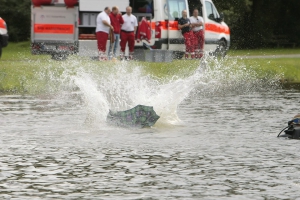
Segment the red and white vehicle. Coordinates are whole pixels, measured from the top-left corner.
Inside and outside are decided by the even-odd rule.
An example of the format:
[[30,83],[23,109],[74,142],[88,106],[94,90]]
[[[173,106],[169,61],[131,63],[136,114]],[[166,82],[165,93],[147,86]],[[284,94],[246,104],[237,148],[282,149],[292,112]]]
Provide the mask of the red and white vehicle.
[[[147,2],[152,3],[152,29],[155,29],[155,38],[153,38],[151,42],[152,48],[158,49],[173,50],[180,57],[182,56],[185,48],[183,38],[180,31],[178,29],[178,19],[182,17],[182,10],[187,10],[189,18],[192,14],[193,11],[196,7],[199,11],[199,15],[202,16],[205,24],[204,28],[205,34],[205,41],[204,50],[210,52],[218,53],[224,56],[229,48],[230,44],[230,32],[229,28],[225,22],[222,14],[219,14],[212,1],[213,0],[156,0]],[[133,9],[136,13],[139,9],[140,5],[136,6],[136,2],[140,1],[130,1],[131,5],[135,9]]]
[[66,58],[67,55],[79,52],[78,51],[78,8],[76,5],[79,1],[69,0],[32,0],[31,15],[31,44],[32,54],[49,54],[56,58]]
[[[172,50],[180,58],[185,49],[182,35],[178,28],[178,20],[181,16],[182,10],[187,10],[189,18],[194,8],[198,9],[200,14],[204,20],[205,41],[204,50],[206,51],[220,53],[224,56],[230,45],[230,32],[229,28],[224,21],[222,14],[219,14],[212,1],[213,0],[78,0],[31,0],[34,2],[40,1],[41,5],[32,5],[32,32],[31,37],[33,53],[44,53],[63,56],[71,53],[75,53],[79,52],[79,55],[97,56],[97,45],[95,33],[97,15],[104,10],[105,6],[118,6],[121,12],[125,13],[126,7],[130,5],[133,9],[133,14],[141,21],[142,17],[146,17],[151,26],[152,32],[152,37],[148,45],[154,49]],[[142,42],[136,43],[136,48],[143,48]],[[47,1],[47,6],[44,2]]]
[[2,55],[2,48],[7,46],[8,44],[8,33],[6,23],[0,16],[0,58]]

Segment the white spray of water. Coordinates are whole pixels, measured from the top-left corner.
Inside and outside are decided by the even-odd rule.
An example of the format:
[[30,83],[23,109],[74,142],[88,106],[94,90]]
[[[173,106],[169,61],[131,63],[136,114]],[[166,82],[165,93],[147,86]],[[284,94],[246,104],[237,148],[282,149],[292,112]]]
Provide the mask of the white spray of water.
[[160,123],[173,124],[179,124],[181,122],[177,115],[177,106],[189,95],[190,91],[194,88],[196,75],[194,75],[184,79],[180,79],[167,83],[160,83],[159,81],[152,78],[148,75],[143,75],[142,71],[143,67],[139,66],[128,68],[128,66],[122,64],[113,66],[110,72],[104,75],[93,75],[84,71],[80,71],[72,78],[82,93],[89,118],[103,122],[108,114],[109,109],[117,111],[129,109],[140,104],[142,105],[153,106],[158,115],[160,115]]
[[[98,65],[100,63],[77,59],[71,61],[63,62],[59,65],[63,69],[63,73],[55,79],[52,75],[50,81],[55,83],[56,88],[58,84],[62,88],[72,90],[76,89],[84,103],[82,107],[87,114],[87,120],[102,124],[105,122],[109,110],[119,111],[129,109],[140,104],[149,106],[153,106],[158,115],[160,115],[159,124],[182,124],[177,114],[177,110],[180,103],[185,99],[192,95],[200,95],[236,92],[249,92],[254,91],[258,88],[271,86],[276,82],[278,77],[273,77],[267,82],[258,78],[255,71],[248,70],[243,66],[237,66],[233,72],[231,65],[224,66],[223,62],[213,61],[199,63],[199,68],[192,73],[184,78],[174,77],[170,79],[160,79],[153,77],[146,73],[143,66],[135,64],[122,62],[114,63],[108,63],[109,66]],[[206,67],[205,73],[201,70],[204,64]],[[49,63],[49,68],[53,68],[53,63]],[[54,70],[48,68],[48,72]]]
[[105,97],[102,93],[98,91],[96,82],[89,76],[89,74],[82,73],[81,76],[73,76],[74,82],[79,88],[82,94],[86,109],[87,114],[87,118],[88,122],[95,121],[100,123],[105,121],[107,114],[109,111],[109,105],[106,98]]

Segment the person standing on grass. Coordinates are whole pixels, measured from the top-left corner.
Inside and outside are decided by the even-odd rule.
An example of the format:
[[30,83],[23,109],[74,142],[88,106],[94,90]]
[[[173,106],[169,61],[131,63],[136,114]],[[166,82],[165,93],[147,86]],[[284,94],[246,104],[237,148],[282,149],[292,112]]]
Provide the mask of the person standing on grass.
[[204,46],[204,34],[203,27],[204,21],[202,17],[197,15],[199,13],[198,9],[194,9],[193,12],[193,16],[190,17],[190,21],[193,28],[192,31],[193,31],[194,41],[195,56],[196,58],[200,58],[203,56]]
[[123,60],[125,55],[125,50],[127,42],[128,42],[129,50],[129,59],[131,60],[133,59],[135,40],[135,34],[138,26],[137,19],[133,14],[132,16],[132,7],[128,6],[126,9],[126,14],[125,14],[122,16],[124,21],[124,23],[121,28],[121,40],[120,44],[121,48],[120,56],[121,60]]
[[184,10],[182,12],[182,19],[181,17],[178,21],[178,27],[181,31],[184,38],[185,45],[186,47],[185,58],[187,59],[189,58],[189,54],[191,55],[191,59],[194,59],[195,57],[194,46],[193,41],[194,43],[194,36],[191,30],[191,23],[189,18],[187,18],[187,12],[188,11]]
[[116,57],[116,52],[119,45],[120,37],[121,24],[122,26],[124,22],[122,15],[119,11],[118,7],[114,6],[113,8],[112,6],[112,11],[109,16],[111,21],[111,25],[113,26],[114,39],[114,43],[111,43],[109,47],[109,56]]
[[96,32],[97,42],[99,53],[99,59],[100,61],[107,60],[106,51],[106,46],[108,38],[111,29],[113,31],[114,29],[111,23],[109,15],[111,11],[109,7],[106,7],[103,12],[100,13],[97,17],[97,21]]

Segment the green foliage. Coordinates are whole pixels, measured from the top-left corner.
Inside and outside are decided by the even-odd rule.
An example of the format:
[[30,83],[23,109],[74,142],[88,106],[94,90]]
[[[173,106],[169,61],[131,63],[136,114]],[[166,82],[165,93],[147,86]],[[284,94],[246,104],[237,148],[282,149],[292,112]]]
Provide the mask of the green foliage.
[[6,21],[8,28],[9,36],[10,41],[24,41],[29,39],[30,37],[30,25],[31,27],[30,18],[30,10],[31,0],[0,0],[0,16]]
[[219,0],[214,2],[219,11],[223,12],[225,15],[225,21],[229,26],[231,30],[232,48],[237,49],[255,48],[270,47],[274,47],[274,43],[272,43],[272,35],[284,35],[286,39],[290,42],[300,43],[300,25],[297,20],[300,6],[300,1],[298,0],[247,0]]
[[300,56],[300,48],[288,49],[290,48],[279,48],[281,49],[275,48],[271,48],[273,49],[254,49],[236,50],[229,50],[227,54],[229,56],[267,56],[282,55],[286,55],[299,54]]

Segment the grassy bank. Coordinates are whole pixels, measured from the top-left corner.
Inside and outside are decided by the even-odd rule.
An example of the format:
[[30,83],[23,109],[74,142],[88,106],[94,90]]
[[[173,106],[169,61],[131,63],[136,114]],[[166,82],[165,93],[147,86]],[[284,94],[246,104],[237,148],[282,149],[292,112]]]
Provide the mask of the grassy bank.
[[[92,74],[97,74],[105,76],[109,73],[114,73],[115,68],[112,66],[120,65],[120,67],[143,66],[143,71],[144,75],[151,75],[160,79],[174,79],[184,77],[193,73],[199,65],[199,61],[187,60],[176,60],[171,63],[157,63],[133,62],[124,65],[119,62],[105,62],[93,61],[88,58],[71,57],[66,61],[57,61],[51,60],[49,55],[37,56],[31,55],[30,51],[29,42],[21,43],[10,43],[8,47],[3,49],[3,55],[0,61],[0,92],[28,93],[32,93],[46,90],[50,90],[58,85],[63,85],[62,81],[66,78],[61,75],[67,74],[76,74],[79,68],[89,71]],[[208,64],[211,68],[224,66],[224,73],[234,73],[239,70],[249,70],[257,72],[257,77],[262,79],[274,76],[279,75],[282,82],[293,83],[300,83],[300,58],[277,58],[243,59],[234,57],[233,55],[243,56],[256,55],[266,55],[299,54],[300,50],[294,49],[279,49],[271,50],[255,50],[251,51],[247,50],[233,51],[229,52],[230,57],[221,61],[217,61],[212,59],[208,60]]]
[[285,55],[289,55],[300,54],[300,48],[288,49],[279,49],[275,48],[273,49],[259,49],[235,50],[229,50],[228,53],[229,56],[260,56]]

